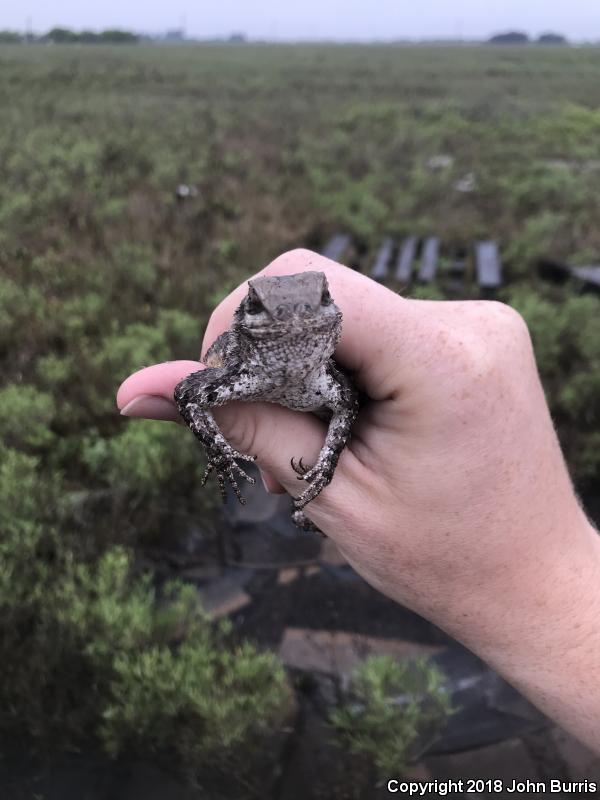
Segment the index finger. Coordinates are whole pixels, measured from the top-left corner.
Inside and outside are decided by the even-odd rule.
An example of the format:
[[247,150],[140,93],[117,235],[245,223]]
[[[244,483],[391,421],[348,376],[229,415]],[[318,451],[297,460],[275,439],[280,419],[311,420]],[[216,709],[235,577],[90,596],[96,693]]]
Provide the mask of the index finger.
[[[306,271],[319,271],[326,274],[333,300],[343,313],[342,333],[335,355],[336,360],[353,374],[357,383],[368,391],[372,399],[382,399],[394,390],[397,376],[391,374],[392,356],[401,354],[407,346],[411,324],[414,315],[409,302],[367,277],[309,250],[298,249],[283,254],[254,276],[288,275]],[[203,342],[203,354],[220,334],[229,329],[234,312],[247,294],[247,282],[244,282],[215,308],[208,323]]]

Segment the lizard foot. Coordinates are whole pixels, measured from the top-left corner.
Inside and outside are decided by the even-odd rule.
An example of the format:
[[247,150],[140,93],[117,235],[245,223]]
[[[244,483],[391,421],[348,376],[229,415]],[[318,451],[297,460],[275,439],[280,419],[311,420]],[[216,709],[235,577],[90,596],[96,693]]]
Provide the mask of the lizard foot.
[[255,479],[247,474],[237,463],[236,459],[252,462],[256,460],[256,456],[251,456],[240,453],[227,444],[225,444],[218,448],[214,447],[207,448],[208,464],[200,485],[204,486],[210,474],[215,471],[218,479],[221,495],[225,503],[227,495],[226,481],[228,481],[237,498],[243,506],[246,502],[242,495],[236,479],[235,473],[243,478],[250,484],[255,484]]
[[301,510],[310,502],[315,499],[322,490],[330,483],[333,476],[334,466],[328,457],[319,460],[315,466],[304,474],[301,479],[305,480],[309,480],[313,479],[308,488],[298,497],[294,499],[294,505],[296,509]]
[[325,461],[321,462],[321,458],[311,469],[302,464],[302,459],[301,459],[296,467],[292,462],[292,466],[297,474],[299,480],[303,480],[308,482],[313,478],[323,472],[325,468]]

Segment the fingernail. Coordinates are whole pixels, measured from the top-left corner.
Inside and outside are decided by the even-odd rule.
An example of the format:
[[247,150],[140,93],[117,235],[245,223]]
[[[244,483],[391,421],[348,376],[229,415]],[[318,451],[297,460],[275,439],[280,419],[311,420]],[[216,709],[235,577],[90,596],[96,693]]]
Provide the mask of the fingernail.
[[138,417],[150,419],[176,421],[179,419],[179,415],[174,404],[162,397],[149,395],[141,395],[128,402],[120,411],[121,415],[129,417]]
[[285,488],[269,473],[259,470],[260,476],[264,487],[267,493],[274,495],[281,494],[285,494],[286,492]]
[[265,490],[268,494],[273,494],[268,482],[268,476],[265,474],[260,470],[259,469],[259,473]]

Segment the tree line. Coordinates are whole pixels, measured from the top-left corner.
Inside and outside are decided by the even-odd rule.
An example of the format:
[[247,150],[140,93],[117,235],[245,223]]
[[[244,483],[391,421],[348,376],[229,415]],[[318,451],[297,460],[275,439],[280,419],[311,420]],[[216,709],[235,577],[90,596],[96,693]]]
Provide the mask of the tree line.
[[132,32],[118,29],[109,29],[98,32],[87,30],[77,32],[67,28],[55,27],[43,35],[25,34],[19,32],[7,30],[0,30],[0,43],[13,44],[30,42],[41,43],[82,43],[86,44],[103,43],[124,44],[135,43],[140,40],[140,36]]
[[530,38],[527,33],[516,31],[508,31],[491,36],[488,42],[496,44],[527,44],[531,43],[546,44],[567,44],[567,38],[561,34],[550,32],[541,34],[537,39]]
[[[139,42],[142,38],[146,38],[132,32],[119,29],[109,29],[99,32],[85,30],[78,32],[62,27],[56,27],[39,36],[31,33],[24,33],[8,30],[0,30],[0,44],[11,44],[31,42],[64,44],[65,43],[81,43],[85,44],[104,43],[128,44]],[[530,43],[549,44],[567,44],[567,39],[561,34],[549,32],[542,34],[536,39],[532,39],[525,33],[518,31],[509,31],[494,35],[488,39],[489,43],[502,44],[526,44]],[[230,37],[237,40],[239,35]]]

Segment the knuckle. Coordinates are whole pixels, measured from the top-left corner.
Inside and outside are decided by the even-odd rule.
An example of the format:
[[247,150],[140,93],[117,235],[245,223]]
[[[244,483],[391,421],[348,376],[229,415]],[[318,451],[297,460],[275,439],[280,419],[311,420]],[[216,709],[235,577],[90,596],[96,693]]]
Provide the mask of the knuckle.
[[495,302],[491,310],[490,339],[490,348],[494,353],[497,364],[504,365],[513,375],[516,370],[524,369],[531,363],[533,355],[533,345],[528,327],[523,317],[518,311],[506,304]]
[[515,309],[509,305],[498,301],[489,301],[490,311],[490,315],[499,332],[507,339],[520,343],[526,342],[530,339],[528,327],[522,315]]
[[527,325],[520,313],[507,304],[497,301],[481,301],[476,304],[476,315],[470,327],[471,337],[477,345],[481,345],[497,359],[518,357],[519,353],[527,353],[532,345]]
[[457,336],[453,348],[463,373],[470,382],[478,383],[493,391],[503,389],[521,378],[531,365],[532,346],[528,328],[522,316],[515,310],[504,303],[493,301],[487,301],[477,309],[477,315],[470,325]]
[[263,274],[279,274],[289,271],[291,267],[296,271],[301,271],[323,257],[317,253],[305,248],[295,248],[284,252],[278,256],[263,270]]

